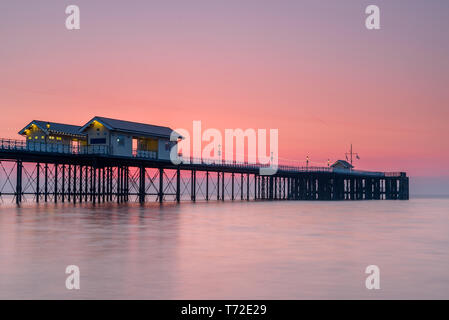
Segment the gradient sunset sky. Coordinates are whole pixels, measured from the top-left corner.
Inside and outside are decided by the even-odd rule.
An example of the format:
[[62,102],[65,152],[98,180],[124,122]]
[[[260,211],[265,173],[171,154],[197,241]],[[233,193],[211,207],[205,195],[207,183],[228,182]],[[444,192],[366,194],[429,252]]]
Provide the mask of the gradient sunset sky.
[[[17,132],[28,122],[35,119],[75,124],[83,124],[95,115],[190,129],[194,120],[201,120],[204,128],[279,128],[280,158],[304,160],[308,154],[315,165],[325,165],[328,159],[342,159],[351,142],[361,157],[356,168],[379,170],[406,171],[412,176],[449,177],[449,105],[449,0],[385,1],[381,0],[359,1],[312,0],[308,1],[108,1],[104,0],[0,1],[0,137],[18,138]],[[381,31],[370,31],[365,28],[365,7],[374,3],[381,8]],[[71,32],[65,28],[65,7],[71,4],[79,5],[81,12],[81,30]]]

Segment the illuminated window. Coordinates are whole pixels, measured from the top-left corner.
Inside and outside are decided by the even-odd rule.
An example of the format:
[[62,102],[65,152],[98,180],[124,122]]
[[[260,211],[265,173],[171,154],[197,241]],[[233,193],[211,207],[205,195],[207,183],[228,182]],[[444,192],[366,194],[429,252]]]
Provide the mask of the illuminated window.
[[43,136],[41,136],[41,139],[45,139],[45,137]]
[[33,139],[31,138],[33,137],[28,137],[29,140]]
[[56,139],[58,140],[62,140],[61,137],[57,137]]
[[49,136],[50,141],[51,140],[54,140],[56,138],[53,136]]
[[36,141],[38,138],[38,136],[35,136]]

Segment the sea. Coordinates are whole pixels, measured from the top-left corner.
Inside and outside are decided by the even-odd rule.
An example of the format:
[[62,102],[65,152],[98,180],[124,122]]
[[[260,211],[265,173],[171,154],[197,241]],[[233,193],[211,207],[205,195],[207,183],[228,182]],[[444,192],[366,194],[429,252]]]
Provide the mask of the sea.
[[[442,197],[413,197],[409,200],[323,202],[317,201],[222,201],[169,203],[125,204],[25,204],[19,207],[11,203],[0,203],[0,299],[449,299],[449,199]],[[369,266],[377,267],[378,288],[367,288],[367,278],[373,275],[366,271]],[[79,278],[79,289],[73,287],[73,276]]]

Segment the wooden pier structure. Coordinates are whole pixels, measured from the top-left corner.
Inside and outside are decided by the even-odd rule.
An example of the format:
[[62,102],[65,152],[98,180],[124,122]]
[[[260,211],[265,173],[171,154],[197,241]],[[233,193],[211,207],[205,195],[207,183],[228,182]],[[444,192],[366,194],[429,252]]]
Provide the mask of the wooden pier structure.
[[97,150],[81,153],[71,150],[62,150],[62,152],[40,152],[28,150],[24,141],[0,140],[0,200],[9,197],[17,204],[24,202],[48,202],[95,203],[114,202],[119,203],[156,201],[161,203],[165,201],[179,202],[183,201],[240,200],[313,200],[317,201],[342,200],[409,200],[409,179],[404,172],[393,173],[350,170],[338,170],[327,167],[307,167],[279,166],[276,174],[266,176],[259,173],[260,165],[248,163],[232,163],[212,164],[207,161],[196,161],[175,165],[171,161],[145,158],[112,156],[101,150]]

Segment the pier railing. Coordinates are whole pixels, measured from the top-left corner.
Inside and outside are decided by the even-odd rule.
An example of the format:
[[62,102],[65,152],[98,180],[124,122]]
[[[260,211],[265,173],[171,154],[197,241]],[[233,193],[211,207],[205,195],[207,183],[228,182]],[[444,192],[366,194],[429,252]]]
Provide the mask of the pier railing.
[[[77,145],[76,146],[53,143],[49,143],[37,141],[29,141],[13,139],[0,139],[0,150],[32,152],[77,155],[110,155],[111,153],[108,146],[94,145],[87,146]],[[288,165],[281,162],[277,166],[277,170],[291,172],[328,172],[341,173],[355,175],[365,175],[381,177],[381,176],[390,177],[398,177],[406,174],[399,172],[378,172],[358,170],[348,170],[328,167],[312,166],[297,166],[289,164]],[[198,164],[207,166],[211,168],[224,167],[228,167],[246,169],[252,169],[256,170],[262,168],[269,168],[270,164],[257,163],[247,161],[243,162],[211,159],[188,157],[180,157],[179,160],[185,164]],[[158,160],[157,153],[153,151],[146,151],[133,149],[132,154],[133,158],[141,159]]]
[[10,139],[0,139],[0,150],[22,151],[33,152],[39,152],[61,154],[70,154],[77,155],[75,154],[86,155],[105,155],[109,154],[108,146],[94,146],[96,145],[86,146],[79,145],[75,146],[62,144],[52,143],[48,143],[37,141],[29,141]]

